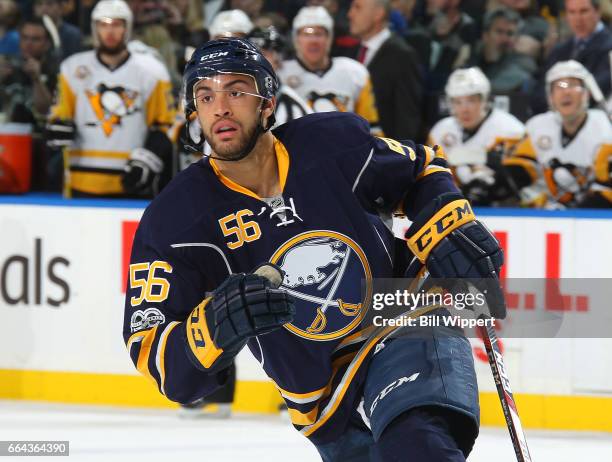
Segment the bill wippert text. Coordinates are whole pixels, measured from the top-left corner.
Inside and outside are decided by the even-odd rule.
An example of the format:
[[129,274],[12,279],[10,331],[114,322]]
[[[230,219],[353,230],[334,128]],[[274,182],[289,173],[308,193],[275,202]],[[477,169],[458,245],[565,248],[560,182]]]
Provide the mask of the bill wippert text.
[[465,329],[480,327],[495,327],[496,322],[495,318],[481,318],[475,319],[462,317],[458,315],[436,316],[431,316],[409,317],[409,315],[392,318],[387,318],[380,316],[373,316],[373,325],[377,327],[457,327]]

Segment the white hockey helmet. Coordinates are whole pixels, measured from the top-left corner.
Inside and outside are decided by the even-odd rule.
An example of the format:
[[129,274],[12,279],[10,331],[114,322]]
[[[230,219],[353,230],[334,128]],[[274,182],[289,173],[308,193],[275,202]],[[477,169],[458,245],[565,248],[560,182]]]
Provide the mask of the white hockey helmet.
[[292,28],[294,36],[301,29],[305,27],[312,27],[319,26],[326,29],[330,37],[332,36],[334,23],[333,19],[326,9],[321,6],[307,6],[300,9],[293,21]]
[[[595,101],[599,103],[603,101],[604,97],[598,85],[593,76],[580,62],[573,60],[566,61],[560,61],[553,65],[546,74],[546,90],[550,106],[550,96],[552,83],[560,79],[567,78],[575,78],[581,80]],[[585,108],[588,107],[588,94],[585,98]]]
[[488,100],[491,89],[490,82],[483,72],[477,67],[462,69],[458,69],[451,73],[445,87],[445,91],[447,98],[453,98],[474,95],[481,95],[484,102]]
[[124,39],[126,46],[131,37],[133,22],[133,14],[127,3],[123,0],[100,0],[95,6],[91,14],[91,27],[94,43],[97,47],[99,40],[95,31],[95,23],[98,21],[102,21],[110,19],[121,19],[125,21],[126,25],[126,33]]
[[223,11],[217,14],[211,23],[209,32],[212,39],[220,37],[224,37],[235,36],[235,34],[239,34],[248,35],[253,29],[253,24],[245,12],[238,9]]

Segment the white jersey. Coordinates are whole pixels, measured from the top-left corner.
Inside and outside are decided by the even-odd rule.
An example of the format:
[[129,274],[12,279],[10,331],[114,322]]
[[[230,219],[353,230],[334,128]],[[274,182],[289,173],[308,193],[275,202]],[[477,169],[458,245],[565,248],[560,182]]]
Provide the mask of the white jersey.
[[158,127],[164,130],[171,124],[174,116],[173,101],[168,73],[164,65],[152,56],[141,53],[130,54],[127,60],[113,71],[100,61],[95,50],[74,54],[61,63],[57,100],[50,112],[50,119],[71,120],[76,124],[76,138],[71,148],[66,151],[66,158],[69,169],[65,188],[83,193],[110,195],[124,193],[119,179],[132,149],[143,146],[149,128]]
[[280,89],[277,95],[277,103],[275,113],[275,126],[277,126],[298,118],[313,112],[312,110],[305,100],[291,88],[286,85],[281,85]]
[[[551,111],[532,117],[526,124],[527,138],[517,146],[517,154],[528,157],[532,156],[544,169],[544,176],[553,198],[561,202],[567,201],[580,190],[590,189],[605,192],[604,196],[612,198],[612,188],[610,184],[610,163],[612,159],[612,125],[605,112],[598,109],[589,109],[587,117],[583,125],[572,138],[564,137],[560,115]],[[566,172],[572,173],[572,179]]]
[[368,120],[373,128],[377,127],[379,122],[378,114],[375,104],[371,82],[368,70],[364,65],[352,59],[344,57],[332,57],[330,61],[330,67],[324,71],[316,72],[309,71],[298,59],[285,61],[278,73],[281,82],[296,91],[298,95],[304,99],[315,112],[345,111],[352,111]]
[[516,117],[495,107],[472,135],[466,133],[456,118],[451,116],[438,121],[430,131],[428,144],[442,146],[450,166],[467,165],[485,165],[487,158],[487,152],[496,146],[502,144],[507,147],[517,143],[525,134],[525,126]]

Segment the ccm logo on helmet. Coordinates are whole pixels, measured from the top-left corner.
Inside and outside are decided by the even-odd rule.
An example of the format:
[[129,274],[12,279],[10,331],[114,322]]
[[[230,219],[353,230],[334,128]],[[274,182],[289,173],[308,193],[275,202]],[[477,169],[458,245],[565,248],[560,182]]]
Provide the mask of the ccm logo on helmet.
[[203,55],[200,59],[200,61],[204,61],[208,59],[224,56],[228,55],[230,53],[228,52],[219,52],[215,53],[211,53],[206,55]]

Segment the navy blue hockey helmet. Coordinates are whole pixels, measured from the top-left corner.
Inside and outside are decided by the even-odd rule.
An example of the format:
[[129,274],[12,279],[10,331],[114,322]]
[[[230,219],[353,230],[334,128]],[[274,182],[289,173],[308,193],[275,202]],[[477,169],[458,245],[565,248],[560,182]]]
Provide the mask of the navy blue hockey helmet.
[[223,73],[235,73],[251,75],[255,81],[258,94],[268,100],[275,96],[279,87],[279,80],[272,66],[257,47],[246,39],[231,37],[210,41],[195,50],[191,58],[186,64],[183,79],[183,83],[185,102],[185,114],[188,120],[190,115],[195,111],[194,90],[196,83],[204,78]]

